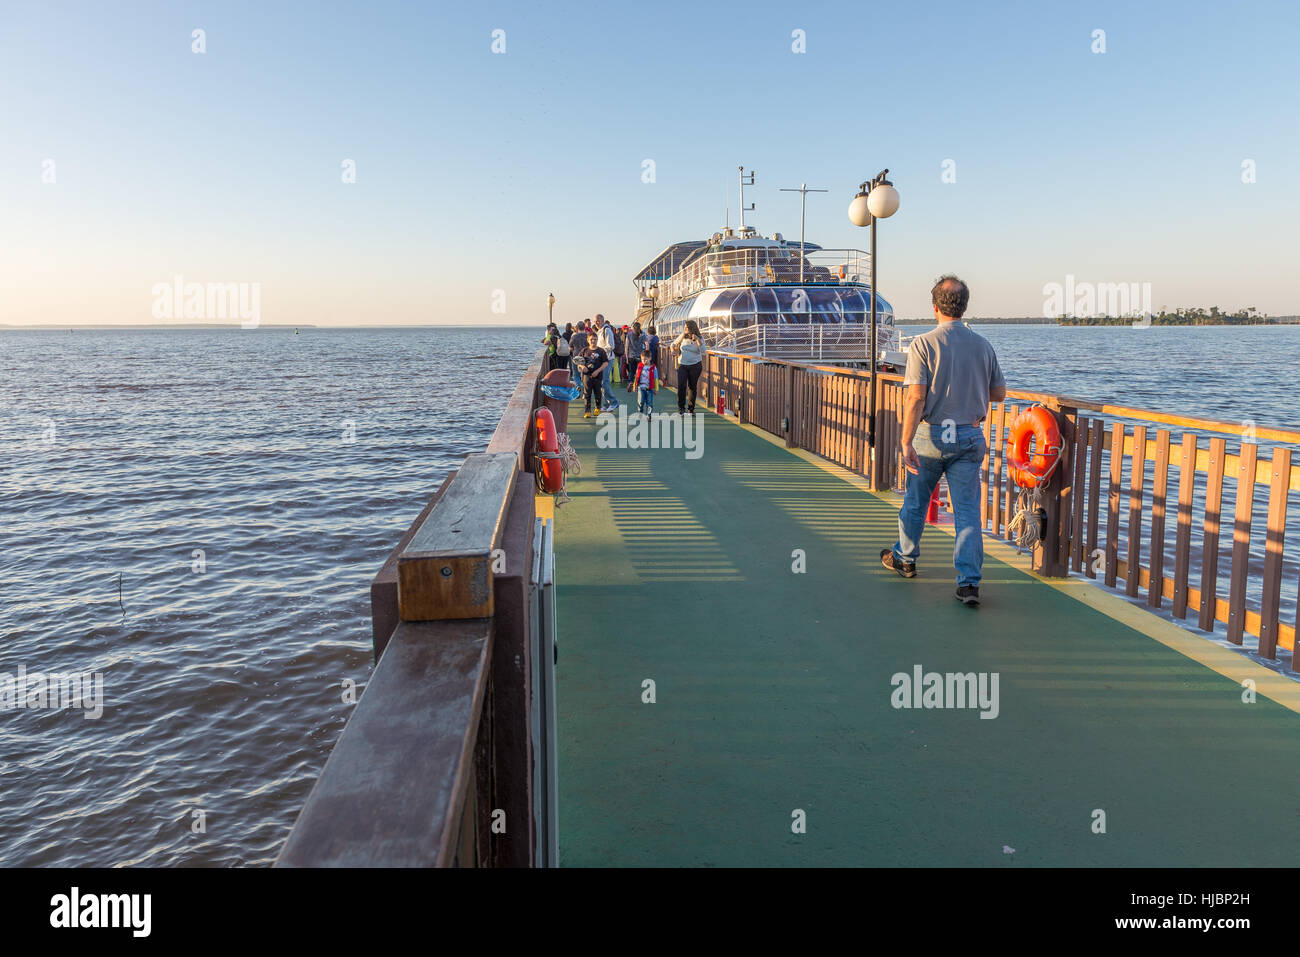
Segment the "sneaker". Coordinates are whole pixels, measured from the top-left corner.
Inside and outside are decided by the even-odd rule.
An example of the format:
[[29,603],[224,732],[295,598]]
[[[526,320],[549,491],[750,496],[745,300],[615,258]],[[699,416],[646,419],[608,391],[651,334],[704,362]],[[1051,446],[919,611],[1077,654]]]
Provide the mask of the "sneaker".
[[597,413],[591,411],[587,411],[583,414],[584,419],[588,419]]
[[901,561],[894,555],[892,548],[886,548],[881,551],[880,556],[884,567],[895,571],[901,576],[908,579],[916,577],[916,571],[915,564]]
[[958,587],[955,594],[955,598],[960,601],[969,606],[974,607],[980,605],[979,589],[975,586],[963,585]]

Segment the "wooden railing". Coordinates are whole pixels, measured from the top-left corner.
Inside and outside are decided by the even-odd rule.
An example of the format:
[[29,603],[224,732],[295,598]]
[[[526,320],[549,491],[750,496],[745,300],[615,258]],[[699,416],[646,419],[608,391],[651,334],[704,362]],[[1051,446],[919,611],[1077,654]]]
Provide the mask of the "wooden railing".
[[[1046,492],[1047,535],[1033,553],[1034,567],[1043,574],[1062,577],[1072,571],[1125,591],[1182,620],[1192,613],[1199,628],[1209,632],[1221,623],[1229,641],[1240,645],[1247,635],[1257,640],[1259,655],[1274,660],[1278,648],[1293,649],[1298,624],[1295,610],[1281,615],[1283,593],[1296,597],[1300,522],[1288,498],[1300,488],[1300,463],[1291,463],[1300,432],[1168,414],[1054,395],[1011,390],[1005,402],[992,404],[984,429],[989,448],[981,476],[981,521],[989,533],[1006,539],[1019,491],[1007,478],[1006,440],[1012,422],[1023,408],[1036,403],[1052,408],[1061,423],[1066,452]],[[715,409],[720,389],[725,391],[727,409],[741,420],[868,478],[875,490],[902,490],[904,473],[899,449],[904,392],[901,375],[878,375],[876,449],[867,448],[868,372],[725,353],[709,353],[700,381],[701,401]],[[659,357],[665,383],[676,387],[675,368],[666,346]],[[1223,511],[1231,513],[1225,532]]]
[[543,359],[540,351],[517,386],[485,453],[470,455],[439,489],[396,546],[371,586],[375,669],[278,858],[276,866],[529,866],[536,861],[538,834],[535,794],[532,649],[537,625],[529,614],[535,543],[532,410],[538,405]]

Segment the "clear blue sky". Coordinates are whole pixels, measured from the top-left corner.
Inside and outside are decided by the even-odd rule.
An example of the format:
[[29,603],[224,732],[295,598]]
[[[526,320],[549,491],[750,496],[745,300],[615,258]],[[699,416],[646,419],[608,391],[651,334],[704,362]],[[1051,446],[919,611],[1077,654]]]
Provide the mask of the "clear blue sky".
[[[155,282],[260,282],[262,322],[353,324],[541,321],[547,291],[557,294],[557,319],[630,316],[633,272],[670,241],[703,237],[720,226],[739,163],[757,170],[758,227],[798,236],[799,196],[777,191],[803,182],[832,192],[809,195],[808,238],[825,246],[866,246],[867,236],[844,216],[858,182],[887,166],[903,200],[899,213],[880,227],[880,289],[904,317],[928,315],[928,286],[937,273],[955,270],[972,285],[974,316],[1040,314],[1050,281],[1151,282],[1155,305],[1253,306],[1274,314],[1297,313],[1295,215],[1300,206],[1295,40],[1300,26],[1296,3],[772,3],[708,4],[144,2],[5,2],[0,23],[0,323],[149,322]],[[192,29],[206,30],[206,54],[191,53]],[[1093,29],[1106,30],[1106,53],[1091,53]],[[492,30],[505,30],[506,54],[492,54]],[[356,184],[341,183],[343,160],[356,161]],[[806,31],[806,54],[792,53],[793,30]],[[1258,182],[1243,184],[1241,163],[1253,159]],[[654,160],[656,182],[642,183],[642,160]],[[956,183],[940,181],[944,160],[955,161]],[[505,290],[506,313],[492,313],[494,290]],[[42,183],[43,162],[53,159],[55,183]]]

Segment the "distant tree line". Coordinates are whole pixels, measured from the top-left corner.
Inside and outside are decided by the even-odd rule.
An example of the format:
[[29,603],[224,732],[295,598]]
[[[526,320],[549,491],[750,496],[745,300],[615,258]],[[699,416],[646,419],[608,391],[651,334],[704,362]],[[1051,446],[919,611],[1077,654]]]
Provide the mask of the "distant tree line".
[[[1261,325],[1294,323],[1297,317],[1269,317],[1260,313],[1253,307],[1246,307],[1230,313],[1222,311],[1218,306],[1212,306],[1207,309],[1202,307],[1180,307],[1171,312],[1162,308],[1159,313],[1151,318],[1151,325]],[[1104,314],[1082,317],[1060,315],[1055,320],[1059,325],[1074,326],[1099,326],[1132,325],[1142,321],[1134,317],[1110,317]]]

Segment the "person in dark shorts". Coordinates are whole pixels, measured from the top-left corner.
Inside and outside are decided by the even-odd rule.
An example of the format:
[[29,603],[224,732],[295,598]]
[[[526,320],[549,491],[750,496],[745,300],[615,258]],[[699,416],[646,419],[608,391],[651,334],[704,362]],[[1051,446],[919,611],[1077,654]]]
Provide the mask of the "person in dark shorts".
[[[609,353],[590,339],[588,344],[581,354],[581,358],[584,369],[585,393],[584,418],[589,418],[594,414],[598,415],[602,410],[604,393],[602,386],[602,381],[610,361]],[[593,413],[593,399],[596,407]]]

